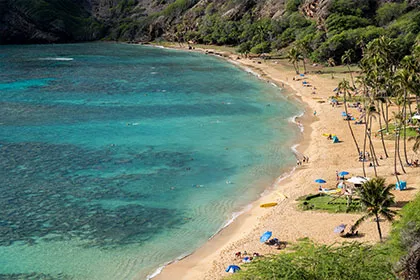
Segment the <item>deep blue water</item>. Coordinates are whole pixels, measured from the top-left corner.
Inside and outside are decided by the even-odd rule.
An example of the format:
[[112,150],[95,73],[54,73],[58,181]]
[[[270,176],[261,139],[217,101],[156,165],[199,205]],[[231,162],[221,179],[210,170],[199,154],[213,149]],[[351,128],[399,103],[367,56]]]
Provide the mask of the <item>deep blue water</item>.
[[299,108],[278,89],[217,58],[200,54],[131,45],[104,43],[66,45],[0,46],[0,279],[122,279],[143,278],[165,262],[192,251],[208,239],[237,211],[254,199],[295,161],[290,148],[300,132],[287,120],[299,113]]

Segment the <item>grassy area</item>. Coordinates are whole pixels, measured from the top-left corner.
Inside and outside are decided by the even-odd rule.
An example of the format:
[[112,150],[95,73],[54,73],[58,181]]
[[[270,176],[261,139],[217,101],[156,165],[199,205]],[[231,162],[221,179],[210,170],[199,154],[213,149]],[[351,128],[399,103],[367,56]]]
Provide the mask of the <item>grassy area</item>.
[[349,209],[347,211],[347,198],[343,197],[338,198],[332,201],[335,197],[324,194],[318,194],[314,195],[310,195],[299,198],[299,207],[303,210],[317,210],[326,211],[330,213],[353,212],[357,212],[361,211],[360,204],[358,200],[354,199]]
[[[389,123],[389,132],[384,131],[384,138],[387,140],[394,140],[395,138],[395,125],[391,123]],[[415,129],[416,128],[411,128],[407,127],[406,130],[406,135],[407,139],[411,137],[414,137],[418,135],[418,134]],[[400,137],[402,141],[403,139],[403,129],[402,127],[400,134],[401,132]],[[411,148],[414,143],[415,142],[407,142],[411,150]],[[382,126],[385,128],[385,125]]]

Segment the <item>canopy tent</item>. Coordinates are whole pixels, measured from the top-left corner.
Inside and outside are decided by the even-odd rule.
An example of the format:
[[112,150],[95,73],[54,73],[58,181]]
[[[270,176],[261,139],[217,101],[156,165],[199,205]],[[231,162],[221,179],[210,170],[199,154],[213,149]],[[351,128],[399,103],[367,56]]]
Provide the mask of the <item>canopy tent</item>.
[[337,136],[333,136],[332,139],[332,143],[339,143],[339,140]]
[[351,177],[352,178],[346,180],[347,182],[355,184],[360,184],[360,185],[370,180],[370,179],[365,177],[359,176],[355,176]]
[[229,273],[234,273],[240,270],[240,267],[236,265],[229,265],[227,269],[225,271]]

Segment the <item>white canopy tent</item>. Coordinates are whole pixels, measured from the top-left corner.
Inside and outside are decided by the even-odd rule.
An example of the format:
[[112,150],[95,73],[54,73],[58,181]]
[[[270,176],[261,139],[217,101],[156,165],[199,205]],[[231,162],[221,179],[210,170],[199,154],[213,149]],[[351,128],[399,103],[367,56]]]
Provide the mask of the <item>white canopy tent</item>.
[[368,178],[361,176],[355,176],[351,177],[352,178],[346,180],[347,182],[355,184],[360,184],[360,185],[370,180],[370,178]]

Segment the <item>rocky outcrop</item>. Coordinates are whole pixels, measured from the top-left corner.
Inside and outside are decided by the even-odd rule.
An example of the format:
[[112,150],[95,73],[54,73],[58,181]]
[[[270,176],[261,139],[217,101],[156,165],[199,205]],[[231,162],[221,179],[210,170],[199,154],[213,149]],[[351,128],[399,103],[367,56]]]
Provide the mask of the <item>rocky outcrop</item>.
[[84,41],[98,39],[103,35],[103,25],[92,17],[89,10],[90,4],[82,0],[44,0],[0,0],[0,44],[15,43],[36,43],[65,42]]

